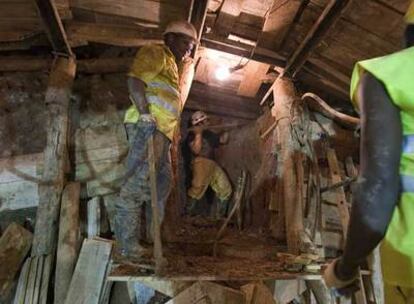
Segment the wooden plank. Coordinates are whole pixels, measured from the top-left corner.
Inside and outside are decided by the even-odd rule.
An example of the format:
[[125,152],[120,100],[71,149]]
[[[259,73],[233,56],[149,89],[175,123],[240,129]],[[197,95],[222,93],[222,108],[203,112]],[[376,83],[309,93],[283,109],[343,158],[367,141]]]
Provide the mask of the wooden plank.
[[[344,239],[346,239],[349,220],[350,216],[349,214],[348,203],[347,203],[343,187],[340,187],[332,191],[336,194],[336,201],[340,218],[342,225],[343,235]],[[332,184],[338,183],[342,181],[341,174],[340,176],[340,171],[336,154],[334,149],[328,148],[327,151],[327,159],[329,164],[331,180]]]
[[67,59],[61,57],[56,60],[56,64],[52,70],[49,79],[49,84],[45,96],[45,102],[48,106],[48,119],[46,123],[47,128],[47,142],[44,154],[45,155],[44,168],[42,179],[44,183],[39,186],[39,204],[32,250],[32,255],[39,255],[52,253],[55,249],[57,244],[57,225],[60,207],[60,200],[65,181],[65,175],[68,163],[68,156],[67,143],[69,115],[69,103],[71,87],[74,79],[76,67],[75,63],[72,58]]
[[138,1],[120,0],[115,2],[111,0],[74,0],[70,2],[72,8],[78,8],[110,15],[120,16],[134,18],[141,20],[143,22],[154,24],[160,24],[164,27],[169,21],[176,20],[187,20],[187,8],[188,2],[185,0],[178,0],[173,2],[163,1],[152,1],[148,0]]
[[183,282],[153,277],[147,277],[147,278],[139,280],[137,281],[157,291],[170,297],[174,297],[181,292],[192,285],[194,283],[192,282]]
[[376,35],[387,39],[387,41],[397,44],[400,44],[401,40],[401,34],[404,30],[405,26],[401,13],[391,10],[375,0],[367,0],[362,2],[358,1],[353,2],[345,13],[344,18],[364,29]]
[[81,23],[77,22],[75,23],[70,23],[67,27],[67,33],[70,44],[74,46],[82,45],[88,42],[92,42],[127,47],[134,47],[157,43],[162,43],[162,32],[158,30],[141,28],[134,26],[95,23]]
[[92,304],[99,304],[100,295],[105,281],[105,277],[110,257],[112,245],[111,242],[104,240],[92,240],[86,239],[83,243],[82,247],[76,266],[65,303],[66,304],[81,304],[85,303]]
[[253,61],[249,61],[244,68],[244,76],[240,84],[237,94],[240,95],[250,97],[255,97],[259,89],[263,82],[262,78],[263,79],[269,69],[269,65],[262,63]]
[[272,293],[266,285],[265,285],[261,282],[257,283],[251,283],[241,286],[240,290],[244,293],[246,301],[245,304],[277,304],[274,298]]
[[114,282],[107,280],[112,264],[112,261],[110,261],[107,266],[105,277],[104,285],[100,296],[99,303],[100,304],[108,304],[110,300],[111,292]]
[[51,253],[47,255],[42,257],[44,258],[43,268],[41,280],[42,281],[41,286],[39,297],[39,304],[45,304],[47,303],[48,295],[49,285],[52,269],[52,264],[54,259]]
[[42,256],[35,256],[30,258],[31,260],[29,274],[27,287],[25,295],[25,299],[24,303],[27,304],[33,304],[35,296],[34,287],[35,285],[37,272],[38,268],[39,260]]
[[208,282],[200,282],[194,283],[194,284],[180,293],[175,297],[165,304],[196,304],[201,303],[230,304],[235,304],[244,303],[244,295],[239,291],[214,283]]
[[67,184],[63,192],[61,205],[57,254],[56,259],[56,264],[54,302],[57,303],[63,303],[66,297],[72,276],[76,263],[80,242],[80,216],[79,211],[80,189],[80,183],[74,182]]
[[39,298],[41,286],[43,272],[44,264],[44,256],[39,256],[38,259],[38,263],[37,268],[35,281],[34,285],[33,298],[33,304],[38,304],[39,302]]
[[215,32],[222,36],[227,37],[232,30],[236,20],[239,16],[241,12],[244,0],[224,0],[222,4],[215,23],[213,30]]
[[87,235],[89,239],[91,239],[97,236],[99,236],[100,232],[100,197],[95,197],[88,201],[87,206]]
[[301,4],[301,0],[293,0],[289,1],[279,0],[275,0],[272,7],[266,20],[263,27],[263,32],[258,44],[264,47],[275,50],[279,49],[280,46]]
[[12,223],[6,229],[0,239],[0,302],[5,302],[11,299],[11,292],[15,282],[17,275],[30,248],[32,239],[32,234],[28,231],[16,223]]
[[25,262],[20,273],[17,287],[14,299],[13,304],[24,304],[25,296],[25,292],[26,292],[29,274],[30,266],[31,259],[29,257]]

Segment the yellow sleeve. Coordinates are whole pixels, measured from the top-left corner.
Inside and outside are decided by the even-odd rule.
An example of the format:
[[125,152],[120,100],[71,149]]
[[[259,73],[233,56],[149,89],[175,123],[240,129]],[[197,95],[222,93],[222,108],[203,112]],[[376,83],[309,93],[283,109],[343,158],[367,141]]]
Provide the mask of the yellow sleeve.
[[147,46],[143,46],[137,53],[135,57],[132,65],[128,74],[128,76],[137,78],[141,80],[146,83],[151,82],[161,71],[164,65],[165,59],[165,55],[162,47],[154,45],[149,45]]

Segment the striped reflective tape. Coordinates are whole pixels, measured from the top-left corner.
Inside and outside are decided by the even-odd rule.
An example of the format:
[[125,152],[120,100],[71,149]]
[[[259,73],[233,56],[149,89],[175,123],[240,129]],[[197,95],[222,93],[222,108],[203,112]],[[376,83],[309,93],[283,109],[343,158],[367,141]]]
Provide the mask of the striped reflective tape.
[[402,192],[414,192],[414,176],[404,175],[400,175],[401,187]]
[[147,99],[150,104],[156,105],[163,108],[168,111],[175,116],[177,117],[175,118],[179,118],[179,112],[177,108],[173,105],[156,96],[147,96]]
[[147,84],[147,85],[152,88],[157,88],[168,91],[173,94],[179,97],[180,94],[178,90],[172,86],[166,83],[156,82],[151,82]]
[[403,135],[402,152],[405,153],[414,153],[414,135],[405,135],[404,137]]

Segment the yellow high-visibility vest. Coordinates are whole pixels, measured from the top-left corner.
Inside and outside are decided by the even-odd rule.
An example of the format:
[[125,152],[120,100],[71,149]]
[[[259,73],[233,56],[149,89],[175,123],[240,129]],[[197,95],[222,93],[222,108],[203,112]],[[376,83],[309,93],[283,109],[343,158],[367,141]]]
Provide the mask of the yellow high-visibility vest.
[[404,287],[414,287],[414,46],[396,53],[386,56],[369,60],[358,62],[354,68],[351,84],[351,98],[355,106],[358,107],[357,92],[361,77],[365,70],[381,81],[392,101],[400,109],[403,131],[403,144],[400,165],[401,197],[394,211],[391,221],[381,245],[381,258],[384,281],[389,284]]
[[[181,112],[181,105],[179,89],[179,78],[178,69],[174,56],[167,46],[154,44],[152,45],[143,46],[137,53],[128,76],[137,78],[145,82],[146,86],[145,94],[148,102],[150,112],[155,118],[158,130],[172,140],[174,131],[177,126]],[[124,123],[136,123],[140,117],[137,109],[133,103],[125,114]]]

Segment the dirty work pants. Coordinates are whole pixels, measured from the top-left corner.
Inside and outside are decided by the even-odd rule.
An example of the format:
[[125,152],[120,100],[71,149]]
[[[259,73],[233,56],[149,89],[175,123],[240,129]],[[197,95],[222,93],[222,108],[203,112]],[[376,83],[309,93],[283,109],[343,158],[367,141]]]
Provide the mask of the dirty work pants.
[[[414,287],[412,288],[408,288],[400,287],[388,284],[384,282],[384,288],[385,304],[414,304]],[[403,271],[402,268],[401,271]]]
[[210,159],[202,157],[196,157],[192,162],[192,180],[191,187],[189,188],[187,193],[189,197],[197,200],[201,199],[209,186],[213,189],[217,196],[221,201],[227,200],[230,196],[232,192],[231,185],[228,178],[226,174],[220,166],[214,161]]
[[[130,146],[128,154],[126,159],[124,180],[120,192],[120,196],[116,203],[115,234],[121,248],[127,251],[132,251],[139,248],[139,241],[145,238],[149,241],[152,240],[151,218],[152,219],[151,197],[148,156],[148,139],[153,133],[154,139],[154,156],[156,168],[157,182],[157,193],[160,222],[161,224],[163,219],[165,206],[170,190],[171,184],[171,164],[169,151],[170,147],[170,140],[160,132],[155,130],[155,126],[139,121],[135,124],[125,124]],[[145,207],[146,217],[146,237],[141,232],[142,215],[141,212],[143,207]]]

